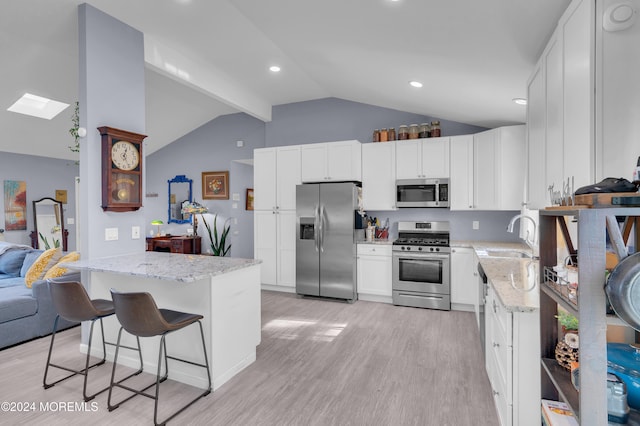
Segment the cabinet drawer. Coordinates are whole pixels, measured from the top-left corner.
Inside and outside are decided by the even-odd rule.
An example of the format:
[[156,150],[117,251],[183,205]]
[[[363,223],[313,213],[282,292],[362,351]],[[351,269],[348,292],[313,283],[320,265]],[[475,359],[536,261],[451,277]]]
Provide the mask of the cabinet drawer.
[[512,426],[512,406],[509,402],[505,385],[501,380],[497,379],[498,364],[493,352],[489,352],[487,355],[487,362],[489,364],[489,371],[493,372],[493,374],[489,376],[492,389],[492,394],[501,426]]
[[392,256],[392,249],[391,245],[369,244],[358,244],[357,251],[358,255],[383,256]]
[[499,329],[499,325],[496,321],[492,321],[491,324],[492,329],[491,338],[491,351],[496,363],[495,376],[496,382],[500,382],[506,401],[510,403],[512,402],[511,384],[512,372],[512,352],[511,347],[506,338]]
[[499,300],[494,291],[491,302],[489,315],[493,316],[491,321],[496,323],[496,332],[500,332],[504,337],[508,345],[512,345],[512,313],[506,310]]

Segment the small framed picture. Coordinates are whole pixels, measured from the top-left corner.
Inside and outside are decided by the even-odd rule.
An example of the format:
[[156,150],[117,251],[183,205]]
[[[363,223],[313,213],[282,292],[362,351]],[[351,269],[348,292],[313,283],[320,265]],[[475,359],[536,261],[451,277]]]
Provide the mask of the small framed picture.
[[67,204],[67,190],[56,189],[55,192],[55,198],[58,202],[59,201],[64,204]]
[[202,172],[202,199],[215,200],[229,199],[229,171],[213,171],[211,172]]
[[253,188],[247,188],[246,193],[246,210],[254,210],[254,192]]

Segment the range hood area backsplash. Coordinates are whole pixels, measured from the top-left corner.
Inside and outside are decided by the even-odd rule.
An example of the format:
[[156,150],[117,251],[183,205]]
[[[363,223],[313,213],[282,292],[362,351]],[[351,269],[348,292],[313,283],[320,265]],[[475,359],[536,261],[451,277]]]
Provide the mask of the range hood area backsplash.
[[[507,226],[513,216],[520,213],[519,211],[451,211],[447,209],[403,209],[395,211],[366,211],[367,215],[378,218],[382,224],[387,217],[390,224],[390,232],[389,239],[396,239],[398,235],[398,221],[450,221],[450,238],[452,242],[459,241],[488,241],[521,242],[517,232],[511,233],[507,232]],[[473,221],[479,221],[479,230],[473,230]]]

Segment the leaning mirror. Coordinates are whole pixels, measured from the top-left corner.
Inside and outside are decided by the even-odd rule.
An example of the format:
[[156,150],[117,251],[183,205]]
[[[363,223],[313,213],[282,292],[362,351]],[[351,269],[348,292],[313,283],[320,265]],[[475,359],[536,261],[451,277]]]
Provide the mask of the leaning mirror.
[[53,199],[53,198],[46,197],[39,200],[33,201],[34,222],[35,230],[32,239],[32,244],[33,248],[46,249],[57,247],[61,247],[63,251],[67,251],[67,232],[64,228],[64,224],[62,202]]
[[177,223],[181,224],[190,222],[190,215],[184,215],[181,213],[183,202],[192,202],[192,179],[188,179],[185,175],[178,175],[168,181],[168,223]]

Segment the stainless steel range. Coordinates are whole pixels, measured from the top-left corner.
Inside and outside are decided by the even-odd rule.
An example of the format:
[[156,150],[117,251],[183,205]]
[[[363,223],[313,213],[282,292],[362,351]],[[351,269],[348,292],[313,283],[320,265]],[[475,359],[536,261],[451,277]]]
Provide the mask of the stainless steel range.
[[398,227],[399,235],[398,239],[394,241],[392,249],[393,269],[393,280],[392,285],[394,305],[450,310],[450,253],[449,222],[441,221],[437,222],[399,222]]

